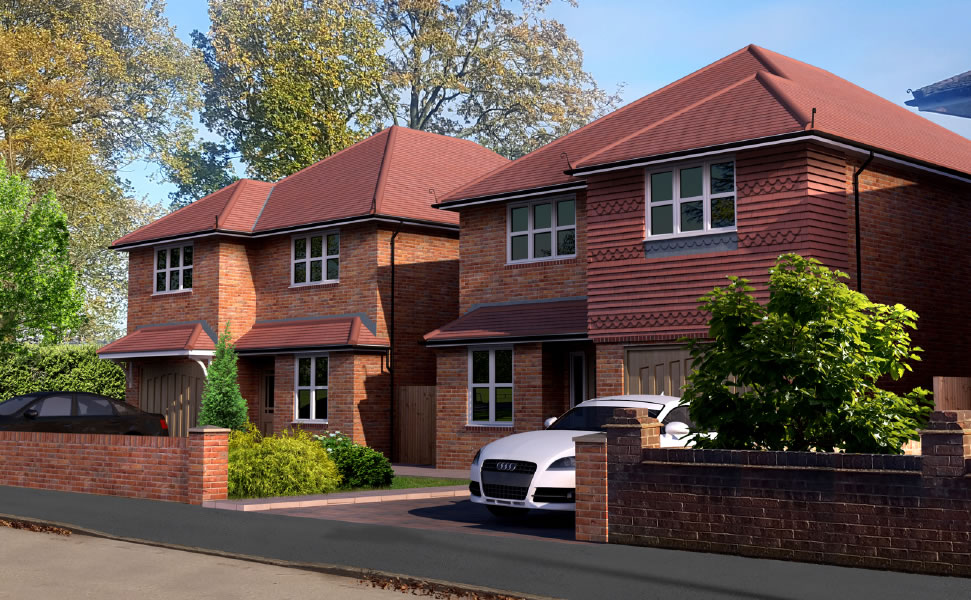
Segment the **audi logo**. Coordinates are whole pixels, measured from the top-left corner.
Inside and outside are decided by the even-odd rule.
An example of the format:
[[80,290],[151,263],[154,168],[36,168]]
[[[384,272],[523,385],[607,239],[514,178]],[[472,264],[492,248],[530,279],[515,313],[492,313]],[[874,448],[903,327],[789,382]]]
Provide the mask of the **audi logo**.
[[515,462],[497,462],[496,465],[496,470],[501,471],[515,471],[517,466]]

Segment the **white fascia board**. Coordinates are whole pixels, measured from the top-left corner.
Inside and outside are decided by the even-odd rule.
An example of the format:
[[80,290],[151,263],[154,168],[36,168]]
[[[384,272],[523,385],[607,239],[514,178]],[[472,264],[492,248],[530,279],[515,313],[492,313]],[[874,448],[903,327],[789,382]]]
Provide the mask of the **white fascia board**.
[[202,350],[172,350],[168,351],[150,351],[136,352],[98,353],[99,359],[112,360],[119,360],[137,358],[176,357],[182,357],[193,358],[197,357],[210,358],[214,356],[214,351]]

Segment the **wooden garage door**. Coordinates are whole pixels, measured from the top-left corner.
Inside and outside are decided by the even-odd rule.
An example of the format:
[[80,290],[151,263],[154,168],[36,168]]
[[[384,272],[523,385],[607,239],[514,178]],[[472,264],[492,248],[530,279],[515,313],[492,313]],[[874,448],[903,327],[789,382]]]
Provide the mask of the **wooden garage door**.
[[163,414],[166,418],[171,436],[188,436],[188,429],[196,425],[201,403],[201,396],[204,383],[201,367],[193,365],[144,367],[142,373],[139,399],[140,409],[150,412]]
[[625,386],[629,394],[661,394],[680,397],[686,375],[690,373],[691,365],[690,353],[686,347],[656,347],[654,348],[632,348],[627,350],[625,358]]

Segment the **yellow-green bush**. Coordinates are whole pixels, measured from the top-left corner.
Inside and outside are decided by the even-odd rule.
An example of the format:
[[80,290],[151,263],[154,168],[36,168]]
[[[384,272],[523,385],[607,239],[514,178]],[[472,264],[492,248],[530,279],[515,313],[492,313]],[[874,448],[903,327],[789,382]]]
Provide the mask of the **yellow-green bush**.
[[228,490],[230,498],[253,498],[327,493],[336,490],[341,482],[341,477],[335,465],[324,448],[307,433],[303,431],[289,432],[263,437],[251,423],[246,431],[235,431],[230,434],[229,445]]

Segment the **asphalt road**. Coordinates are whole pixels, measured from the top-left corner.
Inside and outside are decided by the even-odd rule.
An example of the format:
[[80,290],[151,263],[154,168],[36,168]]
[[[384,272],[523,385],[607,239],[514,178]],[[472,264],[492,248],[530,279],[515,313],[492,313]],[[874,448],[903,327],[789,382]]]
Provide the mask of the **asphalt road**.
[[971,598],[971,580],[876,571],[616,545],[566,544],[556,541],[498,537],[304,518],[281,515],[214,510],[172,503],[0,486],[0,513],[73,525],[117,536],[283,560],[349,566],[559,598],[699,599],[812,600],[834,598],[905,600],[924,597],[939,600]]
[[363,600],[402,600],[401,592],[372,587],[350,578],[302,570],[80,535],[63,536],[0,527],[0,600],[33,600],[53,598],[89,598],[101,600],[179,600],[246,600],[328,598]]

